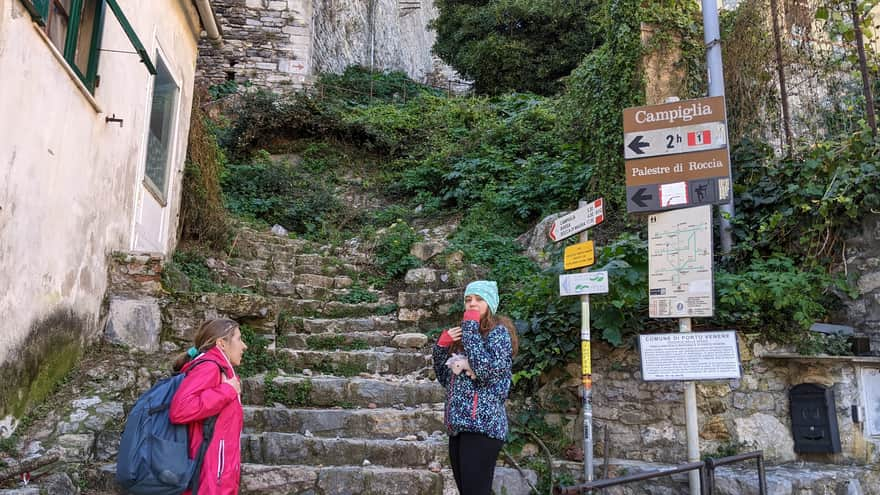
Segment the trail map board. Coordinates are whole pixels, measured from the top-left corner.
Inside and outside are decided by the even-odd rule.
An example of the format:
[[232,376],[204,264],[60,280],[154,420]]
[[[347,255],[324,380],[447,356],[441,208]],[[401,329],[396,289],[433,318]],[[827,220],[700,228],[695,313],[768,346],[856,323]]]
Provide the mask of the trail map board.
[[649,218],[649,317],[658,318],[708,317],[713,315],[714,307],[712,267],[712,230],[711,205],[653,214]]

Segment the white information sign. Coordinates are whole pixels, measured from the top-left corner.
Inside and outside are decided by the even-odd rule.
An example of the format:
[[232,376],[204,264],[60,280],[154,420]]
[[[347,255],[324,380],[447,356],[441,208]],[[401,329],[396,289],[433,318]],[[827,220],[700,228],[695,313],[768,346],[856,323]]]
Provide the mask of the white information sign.
[[712,230],[711,205],[653,214],[649,217],[649,316],[655,318],[711,317],[714,310],[712,261]]
[[560,284],[560,296],[578,295],[603,294],[608,292],[608,275],[607,271],[592,272],[561,275],[559,280]]
[[552,225],[548,234],[553,241],[559,241],[601,223],[604,219],[604,212],[603,199],[599,198],[583,207],[557,219]]
[[735,331],[716,331],[712,332],[688,332],[664,334],[639,335],[639,348],[641,359],[642,375],[643,381],[685,381],[739,379],[741,375],[739,352]]
[[636,159],[669,154],[675,154],[727,147],[727,132],[725,122],[708,122],[694,125],[624,133],[624,151],[626,160]]

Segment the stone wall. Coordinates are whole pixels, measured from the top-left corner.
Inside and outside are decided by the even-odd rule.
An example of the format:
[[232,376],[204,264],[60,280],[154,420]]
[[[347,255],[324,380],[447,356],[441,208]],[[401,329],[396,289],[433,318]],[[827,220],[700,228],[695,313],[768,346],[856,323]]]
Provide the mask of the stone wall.
[[452,79],[457,83],[452,89],[458,91],[466,90],[468,85],[458,84],[457,74],[430,53],[436,36],[427,26],[438,14],[432,0],[412,1],[380,0],[212,0],[225,43],[219,49],[204,41],[200,47],[198,72],[203,83],[213,85],[232,80],[271,90],[278,90],[287,87],[299,88],[311,82],[314,76],[322,72],[340,73],[351,65],[403,71],[416,81],[446,86]]
[[311,64],[312,34],[312,2],[308,0],[212,0],[224,40],[222,47],[214,47],[205,40],[201,42],[197,70],[201,82],[211,86],[229,80],[247,82],[262,88],[301,87],[313,72]]
[[[880,460],[880,438],[865,438],[865,424],[853,422],[851,405],[865,412],[865,406],[860,383],[861,369],[880,369],[880,358],[796,357],[777,347],[766,347],[758,342],[758,336],[740,336],[740,349],[743,375],[741,380],[697,382],[697,392],[701,454],[762,450],[770,462],[811,461],[845,464],[871,464]],[[683,384],[674,382],[642,382],[638,352],[633,350],[615,349],[600,343],[593,343],[593,399],[595,455],[602,456],[604,428],[608,428],[610,456],[638,460],[673,463],[685,462],[687,457]],[[834,393],[842,452],[838,454],[799,454],[794,452],[788,396],[791,387],[802,383],[815,383],[831,388]],[[546,409],[569,404],[564,423],[572,440],[580,440],[582,433],[580,412],[579,365],[569,366],[571,375],[560,373],[548,376],[536,399]]]
[[855,283],[859,291],[859,295],[855,300],[844,299],[845,309],[839,314],[834,322],[854,326],[856,335],[869,337],[873,353],[880,353],[880,215],[870,214],[863,219],[861,229],[845,242],[844,263],[843,269],[851,282]]

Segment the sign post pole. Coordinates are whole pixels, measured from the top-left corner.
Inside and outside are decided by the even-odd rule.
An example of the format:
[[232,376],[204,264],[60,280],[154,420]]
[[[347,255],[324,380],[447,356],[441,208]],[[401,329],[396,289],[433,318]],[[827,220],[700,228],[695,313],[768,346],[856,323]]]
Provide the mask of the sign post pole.
[[565,269],[583,267],[579,274],[560,275],[560,296],[581,295],[581,318],[582,391],[584,468],[584,479],[589,482],[593,480],[592,389],[589,294],[608,293],[608,271],[601,271],[590,273],[589,268],[595,261],[593,246],[588,240],[587,229],[604,221],[604,205],[602,197],[590,203],[580,199],[578,210],[558,218],[550,228],[548,235],[555,243],[579,232],[580,243],[565,249],[564,265]]
[[[687,439],[687,450],[688,462],[698,462],[700,458],[697,405],[695,385],[695,381],[686,381],[685,386],[686,437]],[[693,470],[689,472],[689,495],[699,495],[701,494],[699,471]],[[679,318],[679,331],[682,333],[691,333],[691,317]]]
[[[584,453],[584,468],[585,482],[593,481],[593,467],[592,402],[591,355],[590,308],[588,294],[583,294],[581,298],[582,321],[581,326],[582,372],[582,404],[584,427],[583,437]],[[588,231],[584,229],[579,236],[582,243],[588,241]],[[588,204],[584,201],[579,201],[579,208],[583,208]],[[589,272],[589,266],[582,268],[583,273]]]

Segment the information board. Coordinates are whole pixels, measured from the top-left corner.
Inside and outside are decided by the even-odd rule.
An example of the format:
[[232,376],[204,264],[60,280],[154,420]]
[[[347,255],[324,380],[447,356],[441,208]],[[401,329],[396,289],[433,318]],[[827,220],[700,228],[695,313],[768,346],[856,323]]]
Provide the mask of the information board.
[[594,245],[593,241],[587,241],[564,248],[564,269],[566,270],[580,268],[593,265],[595,261],[594,250]]
[[712,230],[711,205],[653,214],[648,218],[649,245],[649,317],[656,318],[711,317],[714,311],[712,260]]
[[662,334],[639,335],[639,348],[641,359],[642,377],[643,381],[686,381],[736,379],[741,378],[740,358],[735,331],[714,331],[712,332],[689,332]]
[[597,271],[595,272],[580,273],[561,275],[559,278],[561,296],[600,294],[608,293],[609,288],[607,271]]

